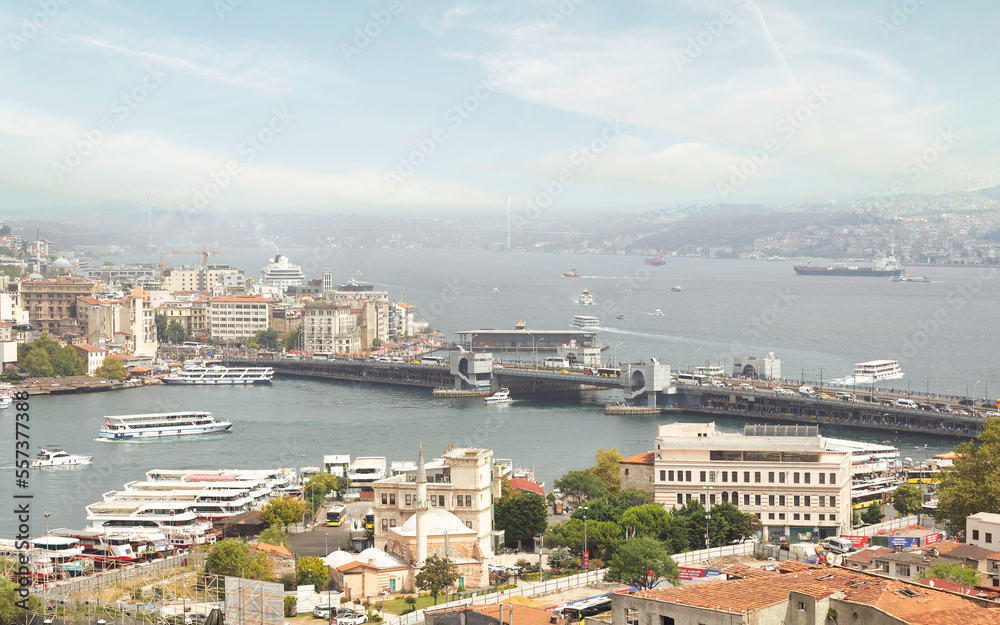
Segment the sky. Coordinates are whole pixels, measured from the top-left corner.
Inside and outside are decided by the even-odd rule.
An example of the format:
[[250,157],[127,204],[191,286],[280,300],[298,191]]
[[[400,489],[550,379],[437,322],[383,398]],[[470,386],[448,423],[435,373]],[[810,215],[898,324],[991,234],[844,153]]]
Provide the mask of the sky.
[[913,0],[769,1],[742,0],[437,2],[413,0],[335,2],[38,0],[0,3],[0,212],[10,219],[48,208],[150,203],[157,211],[427,214],[437,211],[502,214],[508,197],[513,211],[594,212],[678,204],[826,200],[852,196],[930,193],[988,185],[997,166],[1000,47],[995,44],[1000,5],[994,2]]

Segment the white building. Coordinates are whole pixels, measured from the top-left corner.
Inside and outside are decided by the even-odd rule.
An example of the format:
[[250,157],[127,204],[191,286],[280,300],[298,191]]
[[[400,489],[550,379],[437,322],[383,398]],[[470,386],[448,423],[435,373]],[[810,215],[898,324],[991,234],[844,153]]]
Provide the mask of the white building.
[[104,362],[107,352],[103,349],[92,345],[82,344],[72,345],[79,356],[84,360],[87,374],[92,375]]
[[236,341],[252,337],[259,331],[267,329],[270,324],[272,300],[257,296],[227,296],[213,299],[209,302],[209,330],[213,338]]
[[323,455],[323,472],[340,477],[347,477],[349,468],[351,463],[349,455]]
[[362,351],[362,327],[363,320],[360,307],[355,307],[354,302],[342,301],[333,303],[319,302],[306,304],[303,309],[302,327],[303,349],[308,352],[335,353],[354,353]]
[[966,517],[966,543],[990,550],[995,552],[1000,551],[1000,514],[981,512]]
[[815,531],[821,538],[849,533],[851,522],[852,455],[850,450],[832,447],[819,433],[817,426],[747,426],[742,434],[721,432],[711,423],[673,423],[659,426],[654,462],[654,501],[667,507],[680,506],[695,498],[709,507],[714,504],[728,502],[737,506],[742,512],[754,514],[761,520],[767,540],[776,541],[779,536],[788,536],[791,543],[809,539]]
[[774,352],[769,352],[767,356],[763,358],[759,358],[755,356],[739,357],[734,358],[733,371],[733,376],[743,376],[752,378],[777,379],[781,379],[781,360],[774,357]]
[[415,306],[401,302],[394,302],[390,308],[390,321],[389,334],[401,337],[411,337],[415,335],[413,317]]

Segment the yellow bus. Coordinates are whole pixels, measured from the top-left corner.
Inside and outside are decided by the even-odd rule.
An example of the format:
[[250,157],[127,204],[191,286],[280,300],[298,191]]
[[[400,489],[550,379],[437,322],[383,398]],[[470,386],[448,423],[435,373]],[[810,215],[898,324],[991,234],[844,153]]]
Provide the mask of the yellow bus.
[[374,531],[375,525],[375,514],[373,508],[369,508],[365,515],[364,519],[365,529]]
[[922,469],[912,469],[907,472],[907,482],[911,484],[924,484],[939,483],[941,480],[941,474],[940,469],[920,468]]
[[894,488],[884,488],[864,491],[859,491],[852,493],[852,508],[857,509],[861,509],[869,507],[877,503],[881,505],[891,501]]
[[327,511],[326,520],[326,526],[341,526],[346,517],[346,506],[339,504],[335,504]]

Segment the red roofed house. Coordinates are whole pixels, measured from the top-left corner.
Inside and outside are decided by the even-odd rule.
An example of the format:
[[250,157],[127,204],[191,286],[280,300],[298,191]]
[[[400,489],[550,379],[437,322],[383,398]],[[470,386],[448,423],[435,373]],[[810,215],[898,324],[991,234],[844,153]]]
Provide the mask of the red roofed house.
[[106,350],[89,344],[78,344],[73,346],[79,356],[84,360],[86,368],[86,373],[90,375],[94,374],[95,370],[103,364],[106,356]]
[[621,490],[631,487],[647,491],[652,493],[654,488],[654,451],[645,452],[620,460],[619,464],[620,486]]
[[258,296],[251,295],[247,296],[226,296],[211,299],[209,305],[209,329],[211,337],[229,341],[241,341],[252,337],[259,331],[266,330],[270,325],[272,300]]
[[544,488],[539,484],[522,478],[514,477],[509,480],[510,487],[515,491],[520,492],[526,492],[538,494],[543,496],[545,495]]

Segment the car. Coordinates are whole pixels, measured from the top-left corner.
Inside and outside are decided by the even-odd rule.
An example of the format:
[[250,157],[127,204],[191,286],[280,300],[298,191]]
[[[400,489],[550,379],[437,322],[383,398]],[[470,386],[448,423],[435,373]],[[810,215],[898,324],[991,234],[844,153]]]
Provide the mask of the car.
[[970,406],[974,405],[974,401],[970,399],[966,398],[965,398],[958,400],[958,404],[964,406]]
[[518,576],[524,574],[524,569],[521,567],[515,565],[511,565],[506,567],[506,572],[512,575],[516,575]]
[[488,567],[489,572],[500,575],[505,574],[508,568],[501,564],[489,564]]
[[360,625],[368,620],[366,615],[355,612],[348,615],[342,616],[337,616],[331,619],[331,625]]
[[339,606],[323,605],[316,605],[313,609],[312,613],[315,618],[329,619],[332,611],[334,612],[340,610]]

